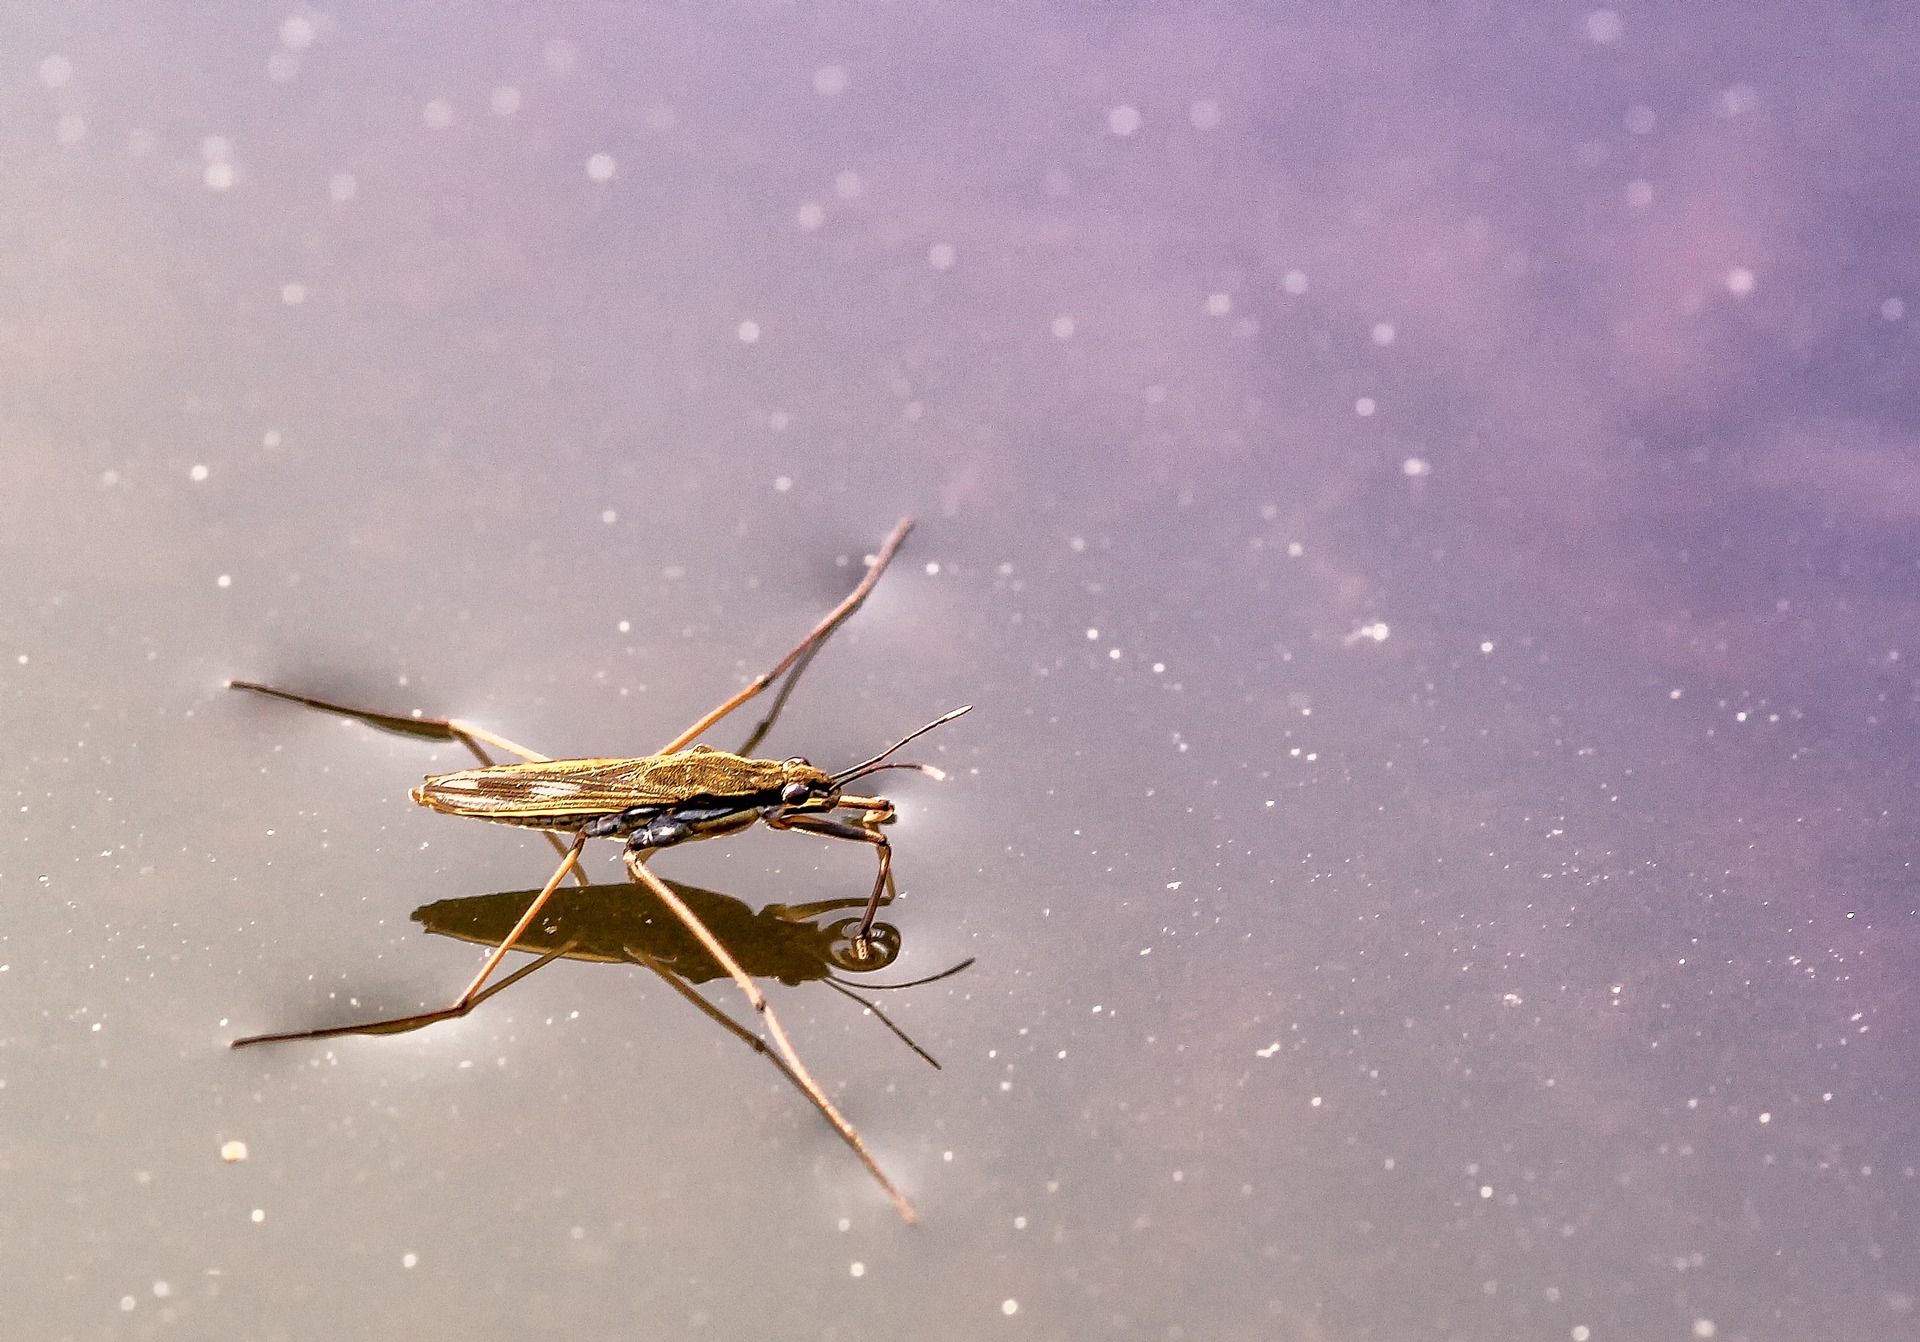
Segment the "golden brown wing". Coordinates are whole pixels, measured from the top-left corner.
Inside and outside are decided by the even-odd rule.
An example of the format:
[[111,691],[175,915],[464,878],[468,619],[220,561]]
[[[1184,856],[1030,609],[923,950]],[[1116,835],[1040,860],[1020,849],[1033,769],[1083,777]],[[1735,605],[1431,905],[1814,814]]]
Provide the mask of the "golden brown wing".
[[533,822],[548,818],[561,821],[611,813],[638,806],[671,806],[697,796],[740,797],[779,788],[783,767],[775,761],[745,759],[701,745],[672,755],[635,758],[579,759],[493,766],[428,778],[413,793],[414,800],[433,809],[457,815]]

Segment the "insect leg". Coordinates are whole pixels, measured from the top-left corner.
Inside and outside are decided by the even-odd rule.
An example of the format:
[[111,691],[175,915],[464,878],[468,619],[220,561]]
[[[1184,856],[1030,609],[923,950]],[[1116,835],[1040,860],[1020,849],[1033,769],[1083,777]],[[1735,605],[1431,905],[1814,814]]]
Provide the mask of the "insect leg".
[[[484,742],[530,763],[547,762],[549,758],[461,719],[440,719],[395,715],[355,708],[251,682],[229,680],[228,687],[249,691],[358,720],[378,729],[401,735],[431,740],[452,741],[465,745],[486,767],[495,763],[482,747]],[[565,844],[549,832],[546,837],[558,854],[565,855]],[[576,867],[575,874],[578,883],[587,884],[588,878]]]
[[401,735],[436,740],[456,741],[466,746],[487,766],[494,762],[480,747],[481,741],[529,762],[547,762],[549,758],[463,720],[403,716],[356,708],[251,682],[230,679],[227,683],[230,688],[241,689],[362,721],[375,728]]
[[[912,527],[912,518],[903,518],[885,541],[865,575],[854,591],[817,624],[811,632],[770,670],[758,676],[740,691],[703,717],[660,750],[659,754],[670,754],[688,745],[715,723],[760,693],[787,671],[801,662],[863,603]],[[755,742],[769,728],[781,704],[776,703],[775,710],[754,734]]]
[[853,1126],[838,1112],[799,1059],[764,994],[712,932],[684,901],[644,864],[646,854],[629,852],[627,859],[630,872],[681,920],[711,955],[729,974],[764,1021],[785,1067],[806,1092],[813,1103],[855,1153],[885,1191],[902,1219],[911,1224],[918,1220],[911,1204],[880,1168]]
[[[891,844],[877,826],[893,815],[891,804],[880,802],[885,809],[863,807],[867,812],[859,822],[847,822],[827,816],[807,814],[784,814],[778,811],[763,815],[766,824],[773,829],[795,829],[828,837],[864,842],[876,846],[879,868],[873,889],[854,937],[855,952],[863,954],[878,907],[891,902],[895,895],[891,871]],[[878,799],[843,799],[842,805]]]
[[[568,847],[565,856],[542,890],[529,905],[519,921],[462,994],[448,1007],[433,1011],[360,1024],[246,1037],[233,1041],[232,1048],[256,1044],[326,1038],[352,1034],[401,1033],[444,1020],[462,1017],[492,992],[482,992],[483,985],[575,865],[586,838],[581,835]],[[493,992],[565,952],[549,952],[532,966],[517,972],[495,987]]]

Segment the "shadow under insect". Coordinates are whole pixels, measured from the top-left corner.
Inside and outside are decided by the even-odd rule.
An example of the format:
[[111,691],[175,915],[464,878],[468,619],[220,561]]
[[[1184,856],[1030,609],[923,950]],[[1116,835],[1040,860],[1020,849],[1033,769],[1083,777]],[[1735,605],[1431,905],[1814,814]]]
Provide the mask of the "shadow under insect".
[[[858,915],[823,920],[833,914],[863,908],[863,899],[837,900],[792,906],[773,903],[758,911],[733,896],[665,880],[749,976],[795,986],[818,981],[865,1008],[918,1055],[937,1068],[939,1063],[900,1029],[879,1006],[854,990],[883,991],[921,986],[958,974],[975,963],[971,957],[940,973],[903,983],[869,983],[841,978],[839,973],[870,974],[892,966],[901,951],[901,932],[890,923],[873,923],[861,947]],[[649,887],[632,881],[556,889],[537,917],[513,942],[510,949],[538,957],[486,989],[476,1004],[557,959],[639,965],[655,972],[709,1015],[765,1053],[763,1043],[693,990],[693,986],[729,977],[729,971]],[[491,947],[503,945],[538,890],[522,890],[436,901],[416,909],[410,917],[430,933]]]

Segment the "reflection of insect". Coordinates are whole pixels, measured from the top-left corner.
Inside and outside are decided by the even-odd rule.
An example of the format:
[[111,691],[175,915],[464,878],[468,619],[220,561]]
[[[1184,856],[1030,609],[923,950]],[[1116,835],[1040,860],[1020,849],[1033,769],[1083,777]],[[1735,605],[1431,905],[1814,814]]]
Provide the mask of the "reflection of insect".
[[[904,1219],[913,1220],[912,1207],[878,1168],[856,1133],[810,1078],[758,987],[695,912],[645,865],[655,849],[738,831],[760,821],[775,829],[790,829],[873,844],[880,863],[874,886],[849,945],[856,958],[875,954],[869,938],[876,910],[893,897],[890,844],[877,827],[894,819],[894,806],[884,798],[851,796],[841,790],[846,783],[883,769],[910,768],[941,777],[931,766],[885,762],[906,742],[968,710],[964,707],[931,722],[879,755],[832,775],[800,759],[768,761],[748,756],[771,726],[798,678],[826,638],[857,609],[872,589],[913,524],[904,519],[887,538],[860,584],[778,663],[649,757],[552,760],[461,720],[398,716],[358,709],[241,680],[230,685],[342,715],[397,733],[464,743],[484,767],[429,778],[411,793],[415,801],[438,811],[544,830],[563,858],[545,886],[534,895],[464,992],[445,1009],[360,1024],[246,1037],[236,1045],[406,1031],[466,1014],[488,994],[483,988],[510,949],[514,949],[570,872],[586,886],[576,863],[589,837],[625,838],[627,867],[688,929],[764,1018],[784,1067],[883,1185]],[[787,677],[769,712],[737,755],[690,742],[714,724],[783,677]],[[520,757],[524,763],[496,765],[482,743]],[[837,818],[841,810],[857,813],[852,821]]]
[[[861,992],[911,988],[949,977],[972,965],[971,957],[941,973],[904,983],[877,984],[841,977],[842,973],[865,975],[887,969],[902,949],[899,930],[886,922],[872,925],[864,953],[853,939],[857,916],[819,922],[823,916],[861,907],[861,900],[833,900],[798,906],[774,904],[757,911],[734,897],[672,881],[665,881],[750,976],[796,986],[817,981],[858,1003],[931,1065],[940,1065]],[[656,973],[703,1011],[764,1054],[766,1046],[688,987],[727,976],[728,971],[649,890],[621,883],[557,890],[539,916],[514,942],[514,949],[541,957],[504,978],[495,980],[478,996],[489,997],[555,959],[640,965]],[[440,900],[416,909],[411,916],[428,932],[488,946],[499,946],[537,891],[527,890]]]

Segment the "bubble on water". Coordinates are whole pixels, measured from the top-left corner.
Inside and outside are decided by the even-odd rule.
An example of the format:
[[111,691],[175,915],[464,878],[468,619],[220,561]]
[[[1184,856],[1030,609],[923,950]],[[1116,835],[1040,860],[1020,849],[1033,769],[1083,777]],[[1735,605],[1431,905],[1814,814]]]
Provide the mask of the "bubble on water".
[[812,83],[816,93],[825,97],[835,97],[845,92],[850,82],[849,74],[842,65],[828,65],[819,68],[814,73]]
[[339,204],[353,199],[357,194],[357,180],[353,174],[343,172],[332,175],[329,180],[328,187],[330,198]]
[[496,115],[504,117],[515,115],[523,106],[523,96],[518,88],[508,85],[494,87],[489,96],[490,110]]
[[835,194],[842,199],[855,199],[863,193],[864,185],[860,174],[848,168],[836,175],[834,183]]
[[822,227],[825,221],[825,210],[819,205],[812,202],[806,202],[796,212],[795,221],[802,230],[815,231]]
[[1189,109],[1189,120],[1196,129],[1209,130],[1219,126],[1222,116],[1220,104],[1213,99],[1203,99],[1193,102]]
[[1743,267],[1734,267],[1727,272],[1725,279],[1726,286],[1729,292],[1737,296],[1746,296],[1754,291],[1756,284],[1754,273],[1750,269]]
[[744,343],[751,344],[757,342],[760,337],[761,329],[757,322],[749,320],[740,323],[736,329],[736,333],[739,340]]
[[952,244],[943,242],[930,245],[928,256],[929,263],[934,269],[942,271],[951,269],[957,263],[957,250]]
[[1618,12],[1608,9],[1600,9],[1591,12],[1586,18],[1586,30],[1589,40],[1596,44],[1611,44],[1619,41],[1623,34],[1624,24]]
[[586,173],[590,180],[601,183],[609,181],[614,177],[617,169],[616,161],[612,155],[603,152],[592,155],[586,162]]
[[304,50],[312,45],[318,36],[318,28],[311,19],[300,15],[293,15],[283,20],[279,28],[279,40],[288,51]]
[[1122,105],[1110,109],[1107,115],[1107,125],[1110,132],[1120,136],[1131,136],[1141,129],[1143,122],[1142,114],[1131,105]]
[[1206,300],[1205,307],[1209,315],[1218,317],[1228,315],[1232,309],[1232,299],[1230,295],[1225,293],[1215,293],[1208,296]]
[[71,61],[62,55],[52,54],[45,57],[40,64],[38,69],[39,77],[44,86],[50,89],[64,88],[70,81],[74,71]]
[[1287,272],[1283,279],[1283,288],[1288,295],[1298,296],[1307,292],[1308,284],[1308,275],[1303,271],[1295,269]]
[[1062,315],[1053,319],[1050,326],[1051,333],[1056,339],[1065,340],[1072,338],[1076,330],[1074,318],[1069,315]]

